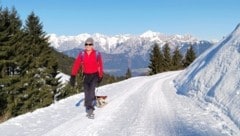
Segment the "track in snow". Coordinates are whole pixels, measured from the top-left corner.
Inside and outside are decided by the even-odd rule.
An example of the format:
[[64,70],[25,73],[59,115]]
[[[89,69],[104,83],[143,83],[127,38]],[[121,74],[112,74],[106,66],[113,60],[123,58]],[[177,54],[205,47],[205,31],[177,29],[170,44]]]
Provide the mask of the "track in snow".
[[[83,113],[70,121],[69,121],[47,134],[48,135],[80,135],[78,136],[87,135],[99,135],[106,136],[117,135],[121,136],[125,135],[138,136],[164,135],[162,136],[175,135],[223,135],[215,128],[209,128],[208,119],[202,120],[204,118],[200,115],[202,111],[196,112],[195,106],[188,102],[190,101],[185,101],[185,103],[180,103],[183,101],[177,101],[179,99],[171,86],[170,82],[173,77],[175,77],[178,72],[169,72],[171,73],[166,73],[161,76],[156,76],[146,77],[141,80],[141,77],[122,82],[111,87],[102,88],[99,90],[105,90],[105,93],[109,92],[110,97],[109,104],[105,107],[96,111],[96,120],[89,120],[84,117],[85,113]],[[178,114],[181,110],[185,110],[184,116],[186,114],[185,119],[180,112],[179,117]],[[192,117],[195,120],[201,122],[192,122]],[[65,126],[71,126],[68,128]],[[110,89],[114,88],[114,90]],[[199,115],[199,119],[197,119]]]

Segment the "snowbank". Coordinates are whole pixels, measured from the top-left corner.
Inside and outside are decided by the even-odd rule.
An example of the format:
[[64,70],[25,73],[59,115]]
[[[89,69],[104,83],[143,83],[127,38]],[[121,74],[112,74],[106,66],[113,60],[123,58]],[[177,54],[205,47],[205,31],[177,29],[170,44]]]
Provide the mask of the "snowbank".
[[212,47],[195,60],[193,64],[191,65],[184,71],[174,80],[178,93],[198,98],[198,99],[212,103],[218,107],[227,115],[234,121],[238,128],[240,128],[240,75],[239,77],[240,71],[240,23],[232,33],[217,45]]
[[70,78],[70,76],[66,74],[59,72],[59,73],[56,77],[56,78],[60,78],[60,80],[59,80],[61,83],[62,84],[68,83]]

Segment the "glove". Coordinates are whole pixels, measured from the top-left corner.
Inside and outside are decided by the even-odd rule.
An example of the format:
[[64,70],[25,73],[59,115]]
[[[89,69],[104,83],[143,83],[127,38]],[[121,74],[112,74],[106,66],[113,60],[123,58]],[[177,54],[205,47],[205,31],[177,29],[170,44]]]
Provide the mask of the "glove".
[[70,80],[70,85],[74,87],[75,85],[75,76],[71,75]]
[[100,84],[103,78],[104,77],[98,77],[98,84]]

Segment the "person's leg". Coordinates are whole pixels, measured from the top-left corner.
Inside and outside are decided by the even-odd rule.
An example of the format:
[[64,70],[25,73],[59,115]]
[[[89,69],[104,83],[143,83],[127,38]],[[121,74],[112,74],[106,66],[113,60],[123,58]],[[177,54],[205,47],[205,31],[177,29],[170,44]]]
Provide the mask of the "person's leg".
[[90,98],[89,99],[91,100],[92,106],[91,104],[91,109],[95,110],[94,109],[94,101],[96,100],[95,89],[97,85],[98,77],[98,75],[97,74],[93,74],[92,77],[92,79],[90,83],[89,89],[89,93],[90,97],[89,95]]
[[89,92],[90,88],[90,80],[91,82],[90,78],[91,80],[90,75],[83,75],[85,76],[83,84],[84,88],[85,104],[84,102],[86,109],[87,110],[91,108],[91,97],[89,97],[90,95],[90,90]]

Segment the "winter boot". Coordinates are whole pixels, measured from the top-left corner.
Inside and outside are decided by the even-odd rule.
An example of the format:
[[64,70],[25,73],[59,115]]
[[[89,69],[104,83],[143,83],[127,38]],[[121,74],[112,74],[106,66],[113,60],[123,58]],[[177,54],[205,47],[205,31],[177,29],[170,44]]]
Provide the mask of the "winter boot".
[[94,119],[94,116],[93,109],[87,109],[87,115],[86,116],[90,119]]

